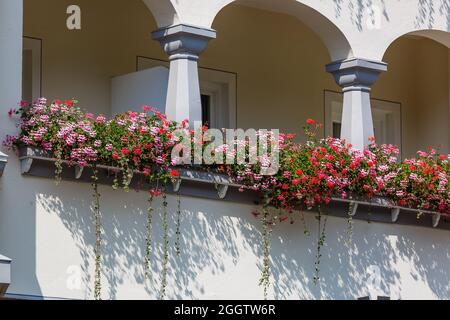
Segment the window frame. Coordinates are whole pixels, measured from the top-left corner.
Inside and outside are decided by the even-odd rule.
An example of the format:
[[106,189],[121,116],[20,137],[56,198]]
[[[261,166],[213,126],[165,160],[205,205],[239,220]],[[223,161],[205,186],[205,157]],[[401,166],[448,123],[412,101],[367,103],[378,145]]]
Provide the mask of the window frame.
[[[223,70],[198,66],[199,77],[200,93],[212,96],[211,97],[211,112],[210,116],[212,120],[211,128],[216,128],[237,129],[237,85],[238,77],[237,73]],[[170,63],[168,61],[144,56],[137,56],[136,61],[136,71],[140,71],[146,69],[158,66],[170,67]],[[222,109],[225,103],[227,106],[226,119],[221,118],[218,110]]]
[[[30,50],[32,54],[31,61],[31,66],[32,70],[31,77],[31,101],[27,101],[30,102],[34,101],[43,96],[42,95],[42,76],[43,70],[42,66],[43,52],[43,39],[27,36],[23,36],[23,41],[22,56],[25,50]],[[24,88],[22,83],[22,98],[24,95],[23,88]],[[22,71],[22,82],[23,80],[23,69]]]

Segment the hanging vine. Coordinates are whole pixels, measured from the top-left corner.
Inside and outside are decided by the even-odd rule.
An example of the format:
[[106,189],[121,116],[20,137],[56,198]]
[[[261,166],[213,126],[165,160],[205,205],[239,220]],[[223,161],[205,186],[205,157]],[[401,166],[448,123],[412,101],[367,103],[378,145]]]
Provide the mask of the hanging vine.
[[178,257],[181,255],[181,198],[179,193],[177,193],[177,204],[176,223],[176,240],[175,244],[176,248],[176,253]]
[[162,219],[163,227],[163,261],[161,277],[161,300],[165,298],[166,294],[167,282],[168,267],[169,253],[168,254],[169,248],[169,236],[168,231],[169,233],[168,216],[168,210],[167,195],[164,190],[163,197],[163,221]]
[[306,223],[305,216],[303,211],[299,211],[302,224],[304,231],[304,235],[306,236],[310,236],[310,232]]
[[352,202],[349,205],[348,213],[347,214],[347,237],[346,241],[347,245],[348,245],[352,244],[353,238],[354,221],[353,220],[353,212],[355,208],[356,204]]
[[153,196],[151,192],[150,193],[148,200],[147,216],[146,235],[146,241],[145,262],[145,269],[144,278],[145,280],[150,279],[151,265],[151,259],[152,237],[152,226],[153,204]]
[[318,214],[316,218],[318,222],[318,236],[317,249],[315,265],[315,275],[313,281],[315,285],[317,285],[320,279],[320,264],[322,256],[321,252],[322,248],[325,244],[326,240],[326,230],[327,218],[326,216],[322,225],[322,212],[320,206],[319,206],[318,210]]
[[114,177],[112,186],[113,190],[118,190],[119,188],[119,183],[118,172],[116,169],[114,172]]
[[267,300],[268,296],[268,290],[270,283],[270,249],[271,223],[269,215],[268,205],[269,203],[267,195],[264,196],[262,211],[262,230],[263,252],[263,262],[259,284],[261,286],[263,286],[264,295],[264,299]]
[[95,257],[95,262],[94,285],[94,298],[97,300],[101,300],[101,250],[102,240],[101,238],[102,232],[100,206],[100,194],[98,188],[98,169],[94,164],[93,169],[92,181],[93,193],[93,209],[95,224],[95,238],[96,238],[94,251]]
[[55,148],[55,152],[54,154],[56,159],[55,164],[55,184],[58,186],[62,179],[61,177],[63,169],[62,152],[61,148],[59,146]]

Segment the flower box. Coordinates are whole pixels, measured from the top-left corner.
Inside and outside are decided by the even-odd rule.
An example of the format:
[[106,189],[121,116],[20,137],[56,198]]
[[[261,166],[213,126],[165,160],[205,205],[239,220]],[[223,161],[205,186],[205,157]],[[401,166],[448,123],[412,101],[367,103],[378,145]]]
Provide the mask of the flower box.
[[[349,216],[350,203],[353,207],[352,216],[356,219],[370,222],[389,223],[394,223],[405,225],[425,226],[450,230],[450,225],[448,217],[435,212],[399,207],[394,205],[385,198],[375,197],[370,200],[354,196],[350,199],[342,199],[338,197],[334,197],[329,205],[321,208],[326,215],[345,218]],[[220,200],[252,205],[259,204],[261,198],[259,193],[248,189],[238,190],[243,188],[226,175],[207,171],[194,167],[190,169],[180,169],[180,177],[168,186],[168,193],[178,193],[183,196],[195,197],[213,200]],[[47,178],[54,178],[56,160],[43,150],[38,148],[24,147],[19,150],[19,158],[21,162],[21,172],[25,175]],[[60,177],[64,180],[90,183],[92,172],[90,167],[81,168],[63,163],[63,171]],[[99,173],[99,184],[112,185],[115,176],[120,174],[120,168],[102,165],[98,165]],[[152,187],[145,180],[142,172],[135,172],[129,188],[147,190]]]
[[[228,176],[223,174],[207,172],[198,168],[180,169],[180,178],[173,179],[173,183],[168,185],[167,193],[178,193],[183,196],[197,197],[216,200],[220,199],[240,203],[258,203],[260,198],[258,194],[249,190],[239,191],[240,185],[238,185]],[[24,147],[19,150],[19,158],[21,162],[21,174],[46,178],[54,178],[55,172],[55,164],[56,160],[43,150],[38,148]],[[91,183],[92,169],[89,167],[82,168],[75,166],[70,166],[66,163],[63,163],[63,170],[61,176],[62,180],[77,181]],[[115,167],[103,165],[97,165],[98,172],[99,184],[112,185],[114,180],[117,175],[121,176],[121,169]],[[143,172],[135,172],[130,183],[130,188],[145,190],[149,190],[152,186],[145,180]]]

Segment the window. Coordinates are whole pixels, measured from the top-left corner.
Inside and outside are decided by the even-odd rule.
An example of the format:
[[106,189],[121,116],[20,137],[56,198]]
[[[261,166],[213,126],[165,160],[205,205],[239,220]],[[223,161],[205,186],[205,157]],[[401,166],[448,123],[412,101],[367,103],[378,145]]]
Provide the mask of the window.
[[41,53],[42,41],[39,39],[24,37],[23,40],[23,49],[22,72],[22,99],[26,101],[31,102],[41,97]]
[[[393,144],[399,146],[401,149],[401,104],[399,103],[375,99],[372,99],[371,102],[374,130],[376,141],[380,144]],[[341,132],[341,124],[343,105],[343,94],[330,91],[325,91],[325,134],[339,139]]]
[[[218,70],[199,67],[199,75],[201,96],[202,108],[202,119],[204,123],[208,123],[209,127],[214,128],[236,128],[236,92],[237,76],[235,73]],[[169,67],[169,62],[143,57],[137,57],[137,71],[139,71],[160,66]]]
[[202,123],[205,124],[209,126],[211,122],[211,117],[210,113],[211,105],[211,96],[206,94],[201,94],[202,115]]

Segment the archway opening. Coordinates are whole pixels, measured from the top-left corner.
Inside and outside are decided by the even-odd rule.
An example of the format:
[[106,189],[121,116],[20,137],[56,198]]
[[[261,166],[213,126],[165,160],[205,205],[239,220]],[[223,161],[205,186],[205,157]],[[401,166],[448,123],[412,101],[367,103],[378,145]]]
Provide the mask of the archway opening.
[[[335,84],[333,79],[325,70],[325,65],[337,57],[346,58],[351,52],[348,42],[343,35],[339,46],[324,39],[324,34],[339,34],[338,28],[316,11],[296,1],[289,0],[271,1],[257,1],[243,0],[234,2],[221,9],[211,26],[217,31],[217,39],[211,41],[207,49],[202,55],[199,65],[237,73],[237,83],[236,126],[242,128],[276,128],[284,131],[297,133],[302,138],[302,126],[309,117],[325,123],[324,91],[339,92],[340,88]],[[311,20],[315,18],[316,26],[321,21],[320,30],[310,28]]]
[[402,137],[401,142],[404,157],[414,156],[417,150],[425,150],[431,147],[438,148],[441,153],[448,153],[450,149],[450,132],[449,128],[450,112],[450,33],[439,31],[428,30],[413,32],[400,37],[391,44],[384,56],[383,60],[389,64],[389,71],[382,76],[373,89],[373,97],[380,97],[387,100],[398,102],[401,106],[401,128],[392,127],[392,122],[387,130],[400,132]]
[[[41,1],[24,0],[24,79],[23,97],[31,101],[42,95],[50,100],[77,98],[80,106],[93,113],[111,115],[111,79],[117,76],[128,74],[136,71],[137,57],[149,57],[157,59],[167,59],[158,43],[150,39],[149,34],[158,27],[158,23],[144,1],[140,0],[117,1],[101,0],[80,2],[80,29],[69,29],[65,21],[70,18],[70,14],[66,14],[67,9],[72,3],[67,1],[39,0]],[[134,108],[139,106],[129,105],[125,108]]]

